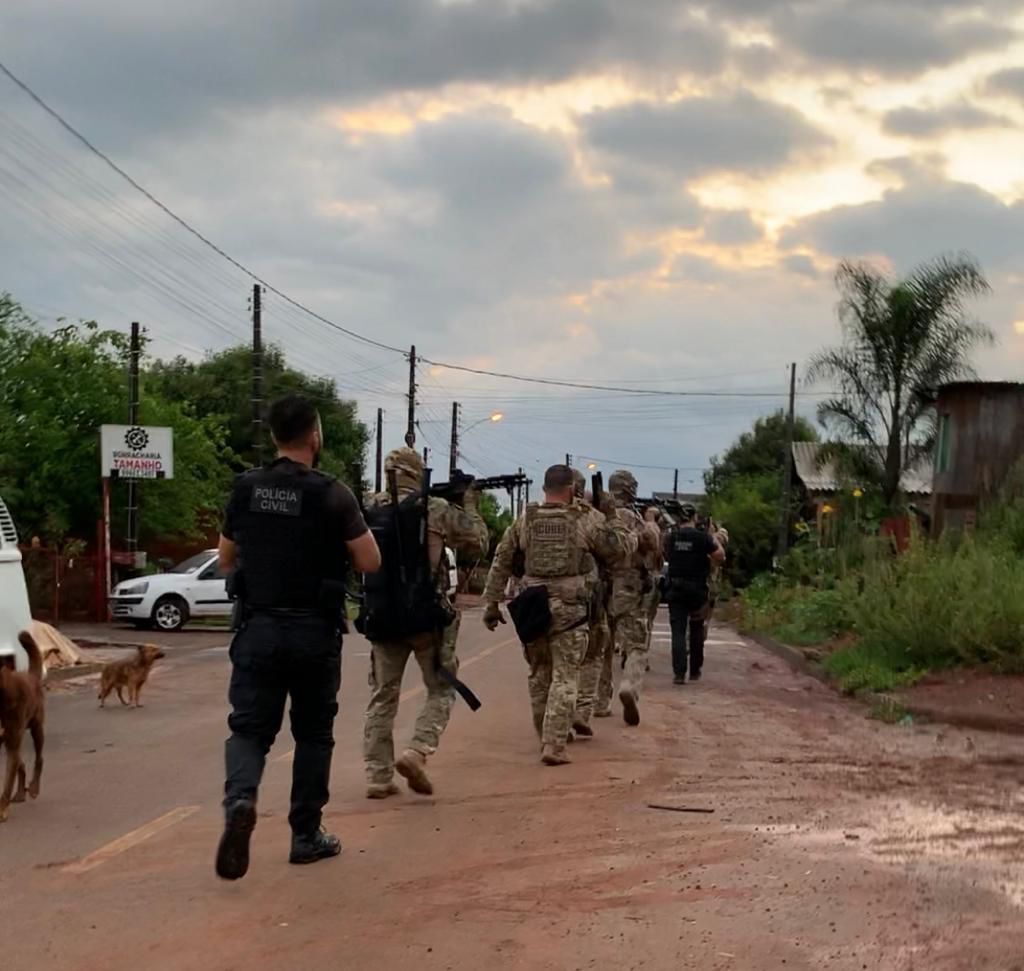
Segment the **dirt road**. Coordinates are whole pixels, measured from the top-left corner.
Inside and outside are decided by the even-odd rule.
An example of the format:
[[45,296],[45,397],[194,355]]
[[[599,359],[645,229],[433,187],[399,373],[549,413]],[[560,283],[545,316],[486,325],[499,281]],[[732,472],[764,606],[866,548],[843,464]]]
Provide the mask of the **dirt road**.
[[[1024,969],[1024,832],[1020,786],[1024,760],[1019,740],[933,727],[887,727],[727,630],[714,631],[704,683],[674,689],[670,682],[665,621],[660,620],[640,729],[627,729],[618,718],[596,722],[598,738],[575,746],[573,766],[542,768],[530,726],[522,658],[506,629],[489,636],[470,612],[461,647],[465,677],[486,702],[477,715],[460,705],[432,769],[438,795],[372,802],[363,799],[360,758],[361,712],[366,696],[366,644],[354,636],[347,643],[329,825],[346,843],[343,857],[303,869],[286,865],[290,744],[282,738],[268,763],[250,875],[238,884],[222,884],[213,875],[212,856],[220,828],[219,796],[227,657],[222,642],[172,651],[147,687],[144,710],[96,710],[92,687],[63,687],[49,698],[50,745],[41,801],[15,807],[0,831],[0,897],[5,902],[4,969],[354,969],[733,969],[764,971],[776,969]],[[410,669],[400,723],[404,735],[414,717],[419,691]],[[713,809],[711,815],[648,809],[650,803]]]

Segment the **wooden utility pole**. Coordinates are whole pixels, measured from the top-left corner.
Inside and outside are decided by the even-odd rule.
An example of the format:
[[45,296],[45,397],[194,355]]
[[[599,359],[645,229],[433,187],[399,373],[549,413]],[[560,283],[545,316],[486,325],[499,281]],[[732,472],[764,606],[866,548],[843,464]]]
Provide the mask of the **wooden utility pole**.
[[377,408],[376,433],[376,452],[374,490],[379,494],[382,490],[382,473],[383,451],[382,437],[383,427],[383,408]]
[[409,360],[408,414],[405,442],[408,448],[415,448],[415,421],[416,393],[416,349],[414,344],[410,349]]
[[256,467],[263,464],[263,367],[261,286],[256,283],[253,287],[252,302],[252,389],[251,394],[253,451]]
[[789,402],[786,429],[786,445],[783,463],[782,501],[777,548],[777,554],[780,559],[787,551],[789,543],[793,457],[792,453],[795,431],[795,409],[796,363],[791,363]]
[[679,471],[678,468],[674,470],[673,491],[673,498],[678,500]]
[[573,464],[572,459],[572,455],[566,452],[565,461],[566,466],[571,468]]
[[[141,347],[140,334],[140,324],[132,321],[130,333],[129,366],[129,425],[134,426],[139,423],[139,371]],[[129,479],[127,485],[127,548],[130,553],[135,554],[138,548],[138,487],[135,479]]]
[[429,447],[424,446],[423,451],[423,458],[424,466],[427,466],[429,463]]
[[450,454],[449,471],[450,477],[454,477],[458,463],[458,438],[459,402],[453,402],[452,409],[451,432]]

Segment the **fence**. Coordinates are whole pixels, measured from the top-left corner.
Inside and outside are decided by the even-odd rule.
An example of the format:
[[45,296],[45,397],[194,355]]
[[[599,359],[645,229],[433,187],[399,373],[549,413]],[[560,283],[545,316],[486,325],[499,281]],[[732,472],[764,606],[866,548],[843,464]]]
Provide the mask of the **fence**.
[[56,625],[63,621],[92,622],[106,620],[105,580],[101,556],[97,553],[63,550],[39,546],[21,547],[25,577],[33,617]]

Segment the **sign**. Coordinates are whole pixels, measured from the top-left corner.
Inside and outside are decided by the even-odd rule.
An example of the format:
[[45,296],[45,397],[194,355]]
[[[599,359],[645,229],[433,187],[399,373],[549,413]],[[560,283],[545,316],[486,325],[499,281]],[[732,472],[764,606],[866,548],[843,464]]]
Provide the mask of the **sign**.
[[113,425],[102,425],[101,430],[101,476],[106,477],[128,479],[154,479],[173,478],[173,429],[166,427]]

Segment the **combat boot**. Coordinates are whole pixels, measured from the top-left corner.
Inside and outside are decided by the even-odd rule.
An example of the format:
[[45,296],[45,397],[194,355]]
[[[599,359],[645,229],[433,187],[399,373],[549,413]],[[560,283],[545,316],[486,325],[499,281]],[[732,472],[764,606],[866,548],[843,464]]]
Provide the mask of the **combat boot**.
[[543,764],[550,766],[555,766],[567,764],[571,764],[571,760],[564,748],[559,749],[554,745],[547,744],[543,746],[541,760]]
[[342,850],[341,842],[336,836],[326,833],[322,827],[313,833],[303,835],[293,834],[289,862],[293,864],[308,864],[339,855]]
[[225,809],[225,828],[218,847],[216,858],[216,874],[224,880],[238,880],[246,874],[249,866],[249,846],[252,833],[256,823],[256,810],[254,802],[250,800],[238,800]]
[[632,727],[634,727],[640,724],[640,716],[637,693],[632,689],[628,687],[624,687],[620,689],[619,698],[623,706],[623,717],[626,724]]
[[434,790],[430,779],[425,770],[425,756],[419,752],[408,748],[397,761],[395,767],[397,772],[407,780],[410,788],[413,792],[423,795],[432,795]]
[[599,718],[606,718],[611,717],[613,713],[610,708],[598,710],[594,712],[594,717]]
[[400,789],[397,784],[392,781],[387,783],[368,785],[366,794],[368,799],[379,800],[400,794]]
[[573,723],[572,729],[576,737],[582,739],[588,739],[594,737],[594,731],[589,725],[580,721],[577,721]]

